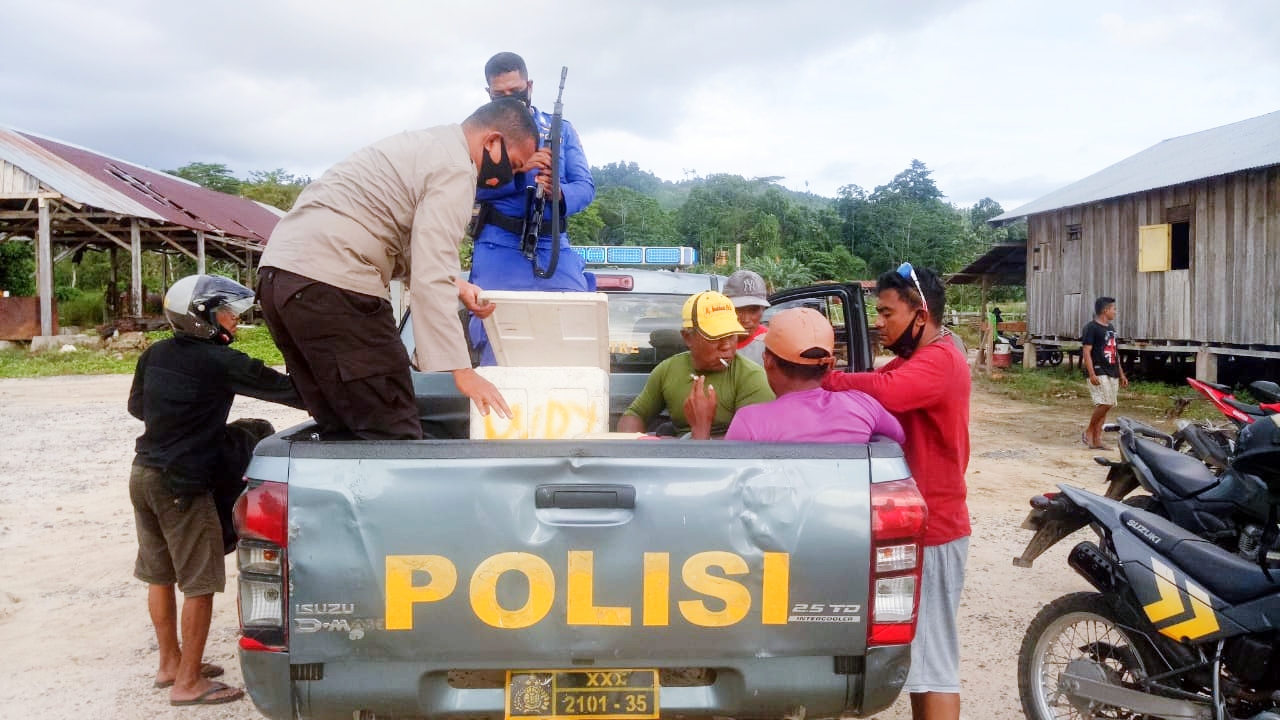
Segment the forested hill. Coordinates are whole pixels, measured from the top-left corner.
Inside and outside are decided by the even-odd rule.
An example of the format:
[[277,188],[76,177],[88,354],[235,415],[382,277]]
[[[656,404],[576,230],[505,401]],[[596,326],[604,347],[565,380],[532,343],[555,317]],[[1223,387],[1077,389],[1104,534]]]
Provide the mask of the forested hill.
[[950,205],[919,160],[871,193],[855,185],[843,186],[835,199],[792,191],[777,184],[779,177],[744,178],[736,175],[713,175],[674,182],[664,180],[630,162],[592,168],[596,189],[596,201],[584,212],[570,218],[569,231],[574,244],[633,245],[685,245],[697,248],[704,263],[713,262],[717,251],[726,251],[731,261],[740,242],[744,264],[761,272],[776,287],[822,280],[869,279],[905,260],[947,272],[955,271],[985,251],[993,243],[1010,239],[1009,233],[1024,233],[1023,228],[992,229],[984,221],[1004,211],[995,201],[986,198],[969,208]]

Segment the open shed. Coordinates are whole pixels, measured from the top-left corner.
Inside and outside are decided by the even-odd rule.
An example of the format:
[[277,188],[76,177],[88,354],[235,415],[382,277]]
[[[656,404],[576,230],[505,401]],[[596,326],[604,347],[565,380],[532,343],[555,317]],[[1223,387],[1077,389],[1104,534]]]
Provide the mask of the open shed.
[[122,248],[131,258],[130,309],[134,318],[143,315],[142,254],[149,250],[172,250],[190,256],[204,273],[207,256],[225,258],[250,273],[282,211],[254,201],[210,190],[180,178],[50,138],[0,127],[0,243],[26,237],[35,240],[40,336],[52,335],[53,265],[90,247],[114,254]]

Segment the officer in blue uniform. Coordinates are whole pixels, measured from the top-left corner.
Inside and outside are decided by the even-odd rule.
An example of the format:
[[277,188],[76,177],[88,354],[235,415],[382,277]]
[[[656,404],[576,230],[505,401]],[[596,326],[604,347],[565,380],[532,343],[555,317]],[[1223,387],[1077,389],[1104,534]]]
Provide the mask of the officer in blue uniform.
[[[561,173],[559,203],[551,203],[550,150],[551,115],[540,111],[530,103],[533,84],[529,79],[525,63],[519,55],[504,51],[492,57],[485,65],[486,89],[492,99],[513,97],[527,104],[540,132],[539,150],[506,186],[478,191],[476,227],[470,282],[489,290],[595,291],[594,275],[584,272],[584,261],[570,246],[565,221],[568,216],[584,210],[594,199],[595,189],[589,165],[576,132],[568,121],[562,120],[560,154]],[[521,233],[528,208],[526,188],[537,184],[548,199],[536,252],[537,267],[544,271],[551,266],[553,250],[559,253],[555,274],[545,279],[535,276],[533,263],[521,251]],[[470,338],[483,366],[496,364],[481,321],[473,316],[469,325]],[[550,236],[551,214],[557,205],[561,216],[561,236],[554,244]]]

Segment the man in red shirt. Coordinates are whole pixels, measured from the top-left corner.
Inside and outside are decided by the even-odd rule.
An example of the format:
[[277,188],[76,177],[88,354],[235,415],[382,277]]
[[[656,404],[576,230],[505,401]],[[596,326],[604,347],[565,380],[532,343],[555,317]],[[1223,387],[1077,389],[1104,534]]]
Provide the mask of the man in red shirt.
[[941,326],[946,295],[940,279],[933,271],[903,263],[898,269],[879,276],[876,326],[887,348],[898,356],[874,373],[828,373],[822,384],[828,390],[861,390],[877,400],[901,422],[905,435],[904,454],[929,511],[925,534],[917,631],[912,644],[911,666],[903,689],[911,694],[912,716],[918,720],[958,719],[960,707],[959,646],[957,616],[971,530],[966,501],[965,473],[970,451],[968,423],[971,384],[968,363],[950,332]]

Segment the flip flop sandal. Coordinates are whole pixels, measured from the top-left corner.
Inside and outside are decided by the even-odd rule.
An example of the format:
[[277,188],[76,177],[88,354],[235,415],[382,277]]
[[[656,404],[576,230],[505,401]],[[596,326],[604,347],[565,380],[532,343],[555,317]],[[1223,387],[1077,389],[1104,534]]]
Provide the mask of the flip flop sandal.
[[[220,666],[213,663],[202,663],[200,670],[201,676],[208,679],[221,676],[226,671]],[[153,684],[155,688],[159,689],[171,687],[174,683],[173,679],[168,681],[157,681]]]
[[[219,682],[214,682],[210,689],[193,699],[180,701],[170,700],[170,706],[181,706],[210,705],[226,703],[238,700],[244,697],[244,690]],[[218,693],[229,691],[234,691],[229,694],[219,696]]]

